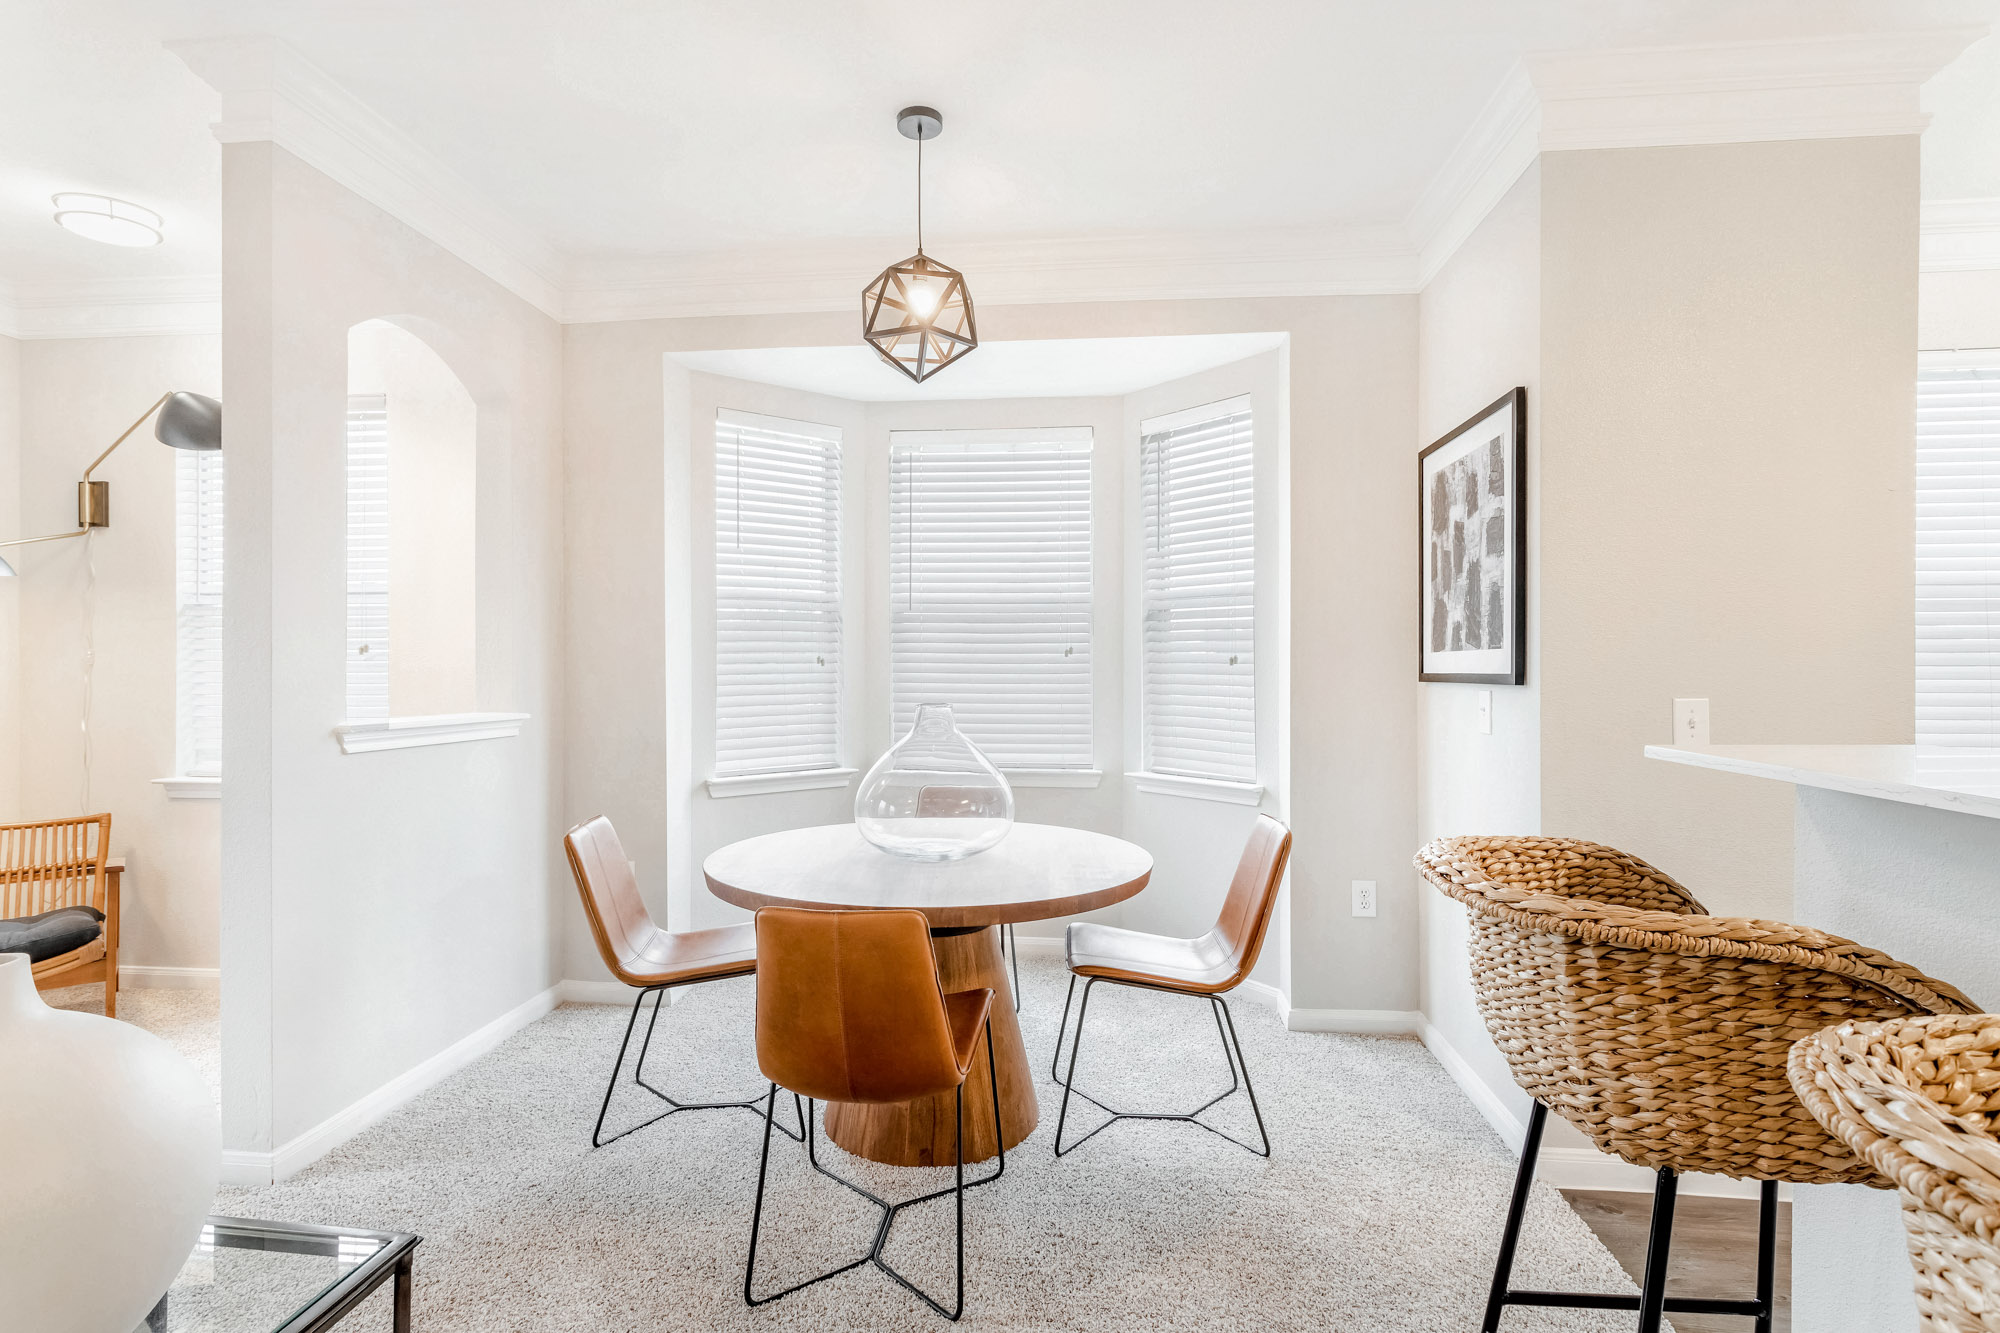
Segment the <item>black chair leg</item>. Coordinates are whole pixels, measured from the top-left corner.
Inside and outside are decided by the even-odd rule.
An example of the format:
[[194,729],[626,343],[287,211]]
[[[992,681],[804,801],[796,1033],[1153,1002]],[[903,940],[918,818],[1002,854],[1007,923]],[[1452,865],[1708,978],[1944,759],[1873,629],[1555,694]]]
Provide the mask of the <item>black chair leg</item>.
[[[1055,1155],[1061,1157],[1120,1120],[1158,1120],[1190,1122],[1255,1154],[1269,1158],[1271,1152],[1268,1136],[1249,1077],[1247,1064],[1225,999],[1216,995],[1201,996],[1209,1000],[1230,1075],[1229,1086],[1188,1113],[1133,1113],[1114,1109],[1088,1093],[1074,1089],[1074,1074],[1092,987],[1100,981],[1142,989],[1165,989],[1106,977],[1091,977],[1085,983],[1082,1003],[1078,1006],[1078,1028],[1071,1040],[1068,1073],[1057,1080],[1065,1090],[1054,1145]],[[1234,1094],[1240,1086],[1248,1092],[1262,1147],[1253,1146],[1199,1119],[1204,1112]],[[1071,1093],[1107,1113],[1109,1119],[1065,1147],[1062,1137]],[[1059,1029],[1057,1050],[1060,1055],[1062,1033]],[[1064,1019],[1065,1026],[1069,1007],[1066,1000]],[[1072,992],[1077,977],[1072,973]],[[1166,991],[1170,994],[1187,994],[1179,991]]]
[[[610,1075],[592,1136],[592,1148],[603,1147],[679,1111],[744,1108],[757,1112],[763,1099],[753,1098],[743,1100],[685,1104],[647,1082],[643,1075],[643,1066],[656,1027],[662,1002],[670,986],[643,988],[636,996],[616,1061]],[[634,1069],[633,1084],[667,1104],[667,1109],[606,1138],[603,1134],[603,1127],[640,1009],[649,994],[654,998],[653,1008]],[[799,1134],[780,1126],[779,1130],[797,1142],[803,1136],[803,1122]]]
[[1505,1306],[1520,1232],[1533,1182],[1547,1115],[1546,1108],[1537,1100],[1532,1105],[1504,1230],[1480,1333],[1497,1333]]
[[1662,1167],[1657,1173],[1638,1325],[1639,1333],[1659,1333],[1665,1308],[1668,1261],[1671,1246],[1678,1173],[1671,1168]]
[[1066,994],[1065,1005],[1056,1039],[1051,1061],[1051,1081],[1061,1084],[1065,1082],[1059,1072],[1060,1057],[1067,1026],[1067,1020],[1075,994],[1077,978],[1076,974],[1072,973]]
[[[955,1184],[893,1204],[819,1163],[813,1129],[815,1114],[810,1102],[800,1109],[800,1121],[811,1167],[879,1206],[882,1213],[870,1251],[856,1260],[761,1298],[753,1293],[754,1265],[766,1180],[777,1085],[772,1083],[765,1114],[767,1119],[744,1283],[745,1305],[761,1306],[870,1262],[947,1319],[958,1321],[964,1305],[964,1191],[999,1180],[1005,1169],[1005,1152],[993,1041],[989,1021],[986,1032],[993,1117],[998,1160],[994,1172],[969,1182],[964,1179],[963,1138],[963,1083],[955,1090]],[[950,1310],[890,1265],[882,1256],[895,1221],[903,1210],[948,1194],[955,1195],[955,1302]]]
[[1777,1181],[1764,1181],[1760,1183],[1757,1299],[1763,1308],[1755,1322],[1755,1333],[1772,1333],[1774,1326],[1778,1188]]

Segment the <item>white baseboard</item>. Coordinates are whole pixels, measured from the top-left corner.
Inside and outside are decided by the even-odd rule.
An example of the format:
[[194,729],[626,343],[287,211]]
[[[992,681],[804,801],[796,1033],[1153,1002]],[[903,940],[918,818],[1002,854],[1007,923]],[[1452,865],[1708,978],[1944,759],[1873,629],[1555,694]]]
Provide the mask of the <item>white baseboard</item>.
[[1287,1029],[1297,1032],[1341,1033],[1365,1035],[1418,1035],[1422,1024],[1422,1015],[1415,1011],[1344,1009],[1308,1009],[1292,1008],[1284,1014]]
[[1024,956],[1045,956],[1062,957],[1065,953],[1065,940],[1061,937],[1030,936],[1017,934],[1013,941],[1015,945]]
[[635,989],[619,981],[564,979],[557,984],[556,991],[559,1003],[599,1004],[629,1006],[633,999]]
[[121,963],[119,970],[119,990],[141,988],[219,991],[219,969],[215,968],[134,965]]
[[552,987],[527,1000],[269,1153],[238,1150],[224,1150],[221,1180],[226,1186],[261,1187],[283,1180],[374,1125],[417,1096],[494,1050],[507,1038],[552,1011],[558,1002],[558,987]]
[[[1560,1190],[1577,1190],[1651,1193],[1655,1183],[1655,1172],[1600,1152],[1591,1146],[1552,1147],[1544,1145],[1538,1158],[1536,1177]],[[1526,1124],[1480,1077],[1437,1028],[1418,1015],[1420,1034],[1425,1045],[1511,1151],[1518,1154],[1525,1137]],[[1680,1177],[1678,1191],[1682,1196],[1757,1198],[1759,1188],[1757,1182],[1691,1172]],[[1790,1185],[1780,1184],[1780,1199],[1790,1199]]]

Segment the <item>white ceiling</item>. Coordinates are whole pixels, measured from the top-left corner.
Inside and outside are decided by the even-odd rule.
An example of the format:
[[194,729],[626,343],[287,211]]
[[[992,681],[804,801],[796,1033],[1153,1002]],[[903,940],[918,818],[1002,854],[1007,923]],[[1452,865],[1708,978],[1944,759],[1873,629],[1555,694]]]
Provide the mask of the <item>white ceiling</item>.
[[1027,397],[1052,398],[1119,396],[1253,356],[1281,345],[1283,333],[982,342],[977,354],[953,366],[950,373],[918,385],[882,362],[870,347],[856,345],[676,353],[671,358],[688,369],[858,401],[948,401]]
[[[98,278],[215,272],[218,151],[207,131],[217,100],[161,43],[172,39],[258,32],[283,38],[570,260],[602,260],[880,237],[893,250],[910,237],[914,147],[892,129],[898,106],[924,100],[944,110],[946,134],[927,150],[927,233],[941,252],[953,240],[1398,223],[1522,52],[1749,39],[1994,20],[2000,0],[1415,0],[1331,3],[1326,0],[963,0],[949,5],[811,0],[402,0],[16,0],[0,6],[0,283],[20,288]],[[1956,193],[2000,194],[2000,38],[1973,49],[1966,76],[1939,82],[1937,140],[1948,158],[1926,167]],[[118,252],[62,233],[49,220],[48,194],[83,188],[132,198],[167,215],[167,246]]]

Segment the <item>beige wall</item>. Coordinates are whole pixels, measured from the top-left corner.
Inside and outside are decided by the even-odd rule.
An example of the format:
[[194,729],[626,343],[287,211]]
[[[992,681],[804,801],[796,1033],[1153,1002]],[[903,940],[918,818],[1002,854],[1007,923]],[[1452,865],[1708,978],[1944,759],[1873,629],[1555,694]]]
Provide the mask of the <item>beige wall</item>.
[[[0,821],[19,821],[20,736],[19,653],[19,579],[0,578]],[[28,535],[20,528],[21,508],[19,501],[21,400],[20,344],[12,338],[0,336],[0,484],[0,540]],[[0,549],[0,553],[18,570],[25,561],[20,548]]]
[[[113,815],[112,851],[128,861],[121,902],[121,963],[133,967],[214,968],[218,960],[219,810],[214,800],[171,800],[153,780],[176,773],[175,452],[155,442],[150,425],[125,442],[95,474],[111,485],[110,526],[85,538],[6,551],[23,576],[16,580],[23,648],[19,671],[19,806],[25,819],[108,811]],[[74,530],[77,482],[84,468],[149,405],[171,388],[220,396],[220,347],[214,336],[34,340],[21,343],[20,528],[25,536]],[[90,698],[90,773],[85,811],[82,665],[87,648],[94,653]]]
[[[1415,300],[1410,296],[1001,307],[982,312],[982,336],[994,340],[1233,332],[1288,332],[1292,551],[1290,809],[1298,837],[1292,868],[1293,1003],[1304,1009],[1414,1009],[1415,909],[1406,867],[1414,833],[1414,685],[1407,646],[1414,637],[1413,515],[1406,498],[1415,395]],[[687,374],[661,365],[673,351],[846,344],[854,338],[853,316],[840,314],[571,325],[565,332],[569,668],[568,818],[608,812],[623,830],[654,910],[666,916],[674,745],[661,681],[671,677],[672,644],[686,642],[689,628],[651,611],[670,604],[667,574],[677,539],[667,516],[684,513],[690,497],[669,478],[662,451],[690,447],[667,400],[686,393]],[[1357,930],[1348,914],[1348,881],[1373,878],[1384,886],[1381,916]],[[574,976],[597,976],[594,951],[572,910],[565,959]]]
[[[225,145],[223,321],[230,469],[223,828],[223,1039],[225,1147],[241,1152],[270,1152],[540,994],[556,980],[557,893],[570,894],[560,853],[562,524],[560,332],[553,322],[406,227],[268,142]],[[478,411],[478,689],[481,708],[530,715],[519,737],[345,756],[330,733],[344,706],[344,431],[347,329],[369,318],[391,318],[423,337],[469,391]]]
[[1541,497],[1543,829],[1617,845],[1659,863],[1719,913],[1787,918],[1791,908],[1791,799],[1784,786],[1649,762],[1641,747],[1668,740],[1673,697],[1708,697],[1714,742],[1910,742],[1913,726],[1913,390],[1916,332],[1917,139],[1906,137],[1552,153],[1543,157]]
[[[1538,587],[1541,465],[1541,172],[1531,167],[1427,286],[1420,298],[1417,431],[1409,456],[1434,441],[1517,385],[1527,388],[1527,671],[1521,687],[1428,682],[1417,686],[1420,775],[1416,841],[1451,835],[1537,833],[1541,827],[1541,595]],[[1525,1117],[1528,1104],[1489,1039],[1471,995],[1465,910],[1421,883],[1416,889],[1423,926],[1421,1007],[1430,1025],[1517,1116]],[[1477,707],[1482,692],[1491,696],[1491,734],[1480,732]]]

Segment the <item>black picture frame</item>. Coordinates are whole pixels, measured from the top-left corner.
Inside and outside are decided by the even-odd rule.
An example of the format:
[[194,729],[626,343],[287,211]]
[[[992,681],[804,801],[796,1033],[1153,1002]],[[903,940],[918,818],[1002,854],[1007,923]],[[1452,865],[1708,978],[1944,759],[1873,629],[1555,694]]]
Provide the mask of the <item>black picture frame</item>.
[[[1525,682],[1527,621],[1526,388],[1518,385],[1418,454],[1418,532],[1419,548],[1418,665],[1420,682],[1520,685]],[[1481,448],[1497,449],[1509,471],[1503,474],[1499,491],[1503,536],[1512,538],[1496,563],[1502,575],[1503,609],[1497,621],[1506,627],[1505,641],[1498,649],[1489,643],[1474,648],[1433,647],[1438,631],[1451,632],[1450,596],[1440,598],[1435,582],[1442,568],[1434,562],[1434,550],[1442,560],[1444,524],[1438,522],[1441,472]],[[1477,610],[1476,626],[1487,629],[1495,619],[1483,588],[1472,604]],[[1465,566],[1462,544],[1452,577],[1457,578]],[[1487,669],[1452,669],[1472,658]],[[1475,472],[1470,485],[1477,490],[1479,482]]]

